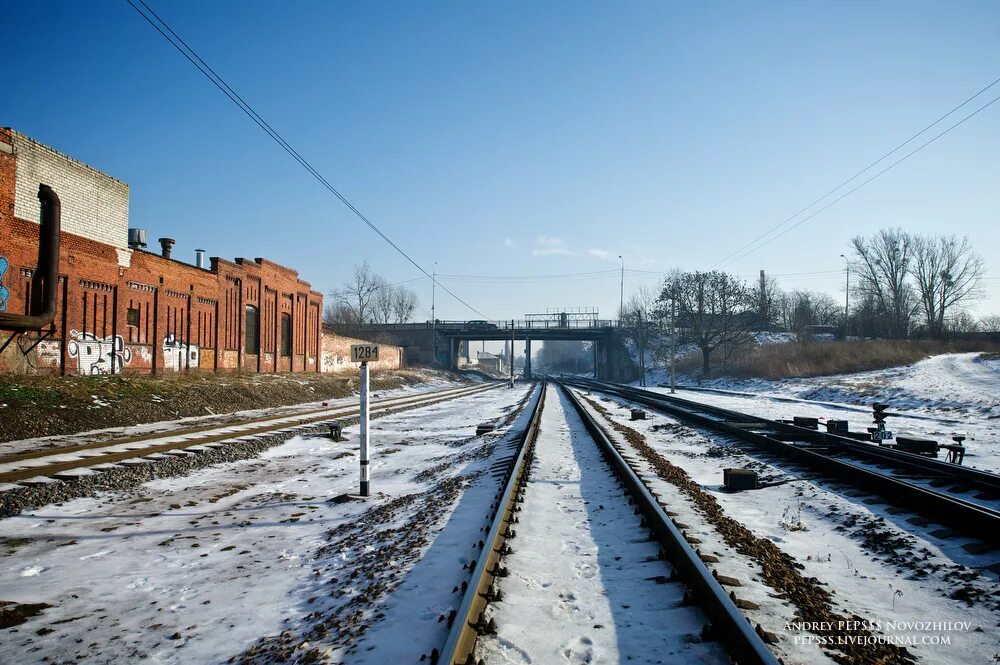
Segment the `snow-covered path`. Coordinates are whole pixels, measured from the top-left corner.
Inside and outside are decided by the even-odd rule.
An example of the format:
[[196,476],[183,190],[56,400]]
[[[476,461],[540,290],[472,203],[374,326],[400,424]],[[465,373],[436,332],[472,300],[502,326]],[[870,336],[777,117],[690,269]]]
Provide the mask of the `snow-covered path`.
[[938,355],[917,363],[903,371],[896,383],[902,390],[916,397],[925,396],[930,401],[935,399],[960,404],[971,404],[980,405],[992,411],[1000,408],[1000,359],[989,359],[978,353]]
[[479,639],[476,655],[491,663],[602,663],[729,662],[718,643],[700,643],[697,637],[706,620],[698,609],[680,605],[685,589],[680,583],[665,583],[671,567],[656,557],[658,546],[646,539],[644,530],[572,406],[558,389],[549,387],[517,534],[511,545],[515,551],[504,559],[511,576],[502,580],[503,601],[490,606],[490,614],[498,623],[498,635]]

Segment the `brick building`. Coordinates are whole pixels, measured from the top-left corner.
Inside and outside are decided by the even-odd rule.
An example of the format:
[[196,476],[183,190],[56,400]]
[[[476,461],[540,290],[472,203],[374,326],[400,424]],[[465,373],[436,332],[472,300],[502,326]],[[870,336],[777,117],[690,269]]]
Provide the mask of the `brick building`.
[[173,241],[165,238],[160,252],[148,251],[129,239],[129,186],[8,128],[0,128],[0,320],[38,314],[44,277],[38,274],[41,236],[39,186],[49,185],[61,201],[56,308],[53,321],[39,330],[17,330],[13,325],[0,325],[0,344],[10,342],[0,355],[0,372],[53,372],[65,374],[153,373],[182,370],[283,372],[320,371],[322,363],[321,334],[322,296],[290,269],[260,258],[227,260],[212,256],[209,266],[188,264],[171,257]]

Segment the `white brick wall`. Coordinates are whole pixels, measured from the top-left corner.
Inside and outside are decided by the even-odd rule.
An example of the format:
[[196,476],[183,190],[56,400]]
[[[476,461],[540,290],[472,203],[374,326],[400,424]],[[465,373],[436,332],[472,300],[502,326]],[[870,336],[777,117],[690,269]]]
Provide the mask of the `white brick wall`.
[[128,185],[31,139],[15,131],[12,135],[16,159],[15,200],[14,216],[39,223],[39,202],[37,196],[39,184],[43,183],[52,187],[60,197],[62,210],[61,226],[63,231],[82,236],[121,248],[127,249],[129,204],[129,189]]

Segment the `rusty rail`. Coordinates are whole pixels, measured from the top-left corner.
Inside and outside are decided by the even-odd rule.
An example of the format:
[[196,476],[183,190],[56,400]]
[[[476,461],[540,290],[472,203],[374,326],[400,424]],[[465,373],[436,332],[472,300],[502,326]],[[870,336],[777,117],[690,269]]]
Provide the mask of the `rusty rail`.
[[546,385],[542,382],[528,425],[521,435],[518,452],[508,470],[505,483],[501,487],[491,508],[494,512],[488,535],[484,540],[481,554],[474,564],[473,576],[452,622],[448,638],[441,652],[433,651],[430,659],[433,664],[461,665],[471,661],[477,637],[486,624],[483,612],[488,602],[496,597],[495,580],[500,570],[500,561],[511,526],[517,519],[515,513],[520,511],[518,505],[538,433],[544,401]]

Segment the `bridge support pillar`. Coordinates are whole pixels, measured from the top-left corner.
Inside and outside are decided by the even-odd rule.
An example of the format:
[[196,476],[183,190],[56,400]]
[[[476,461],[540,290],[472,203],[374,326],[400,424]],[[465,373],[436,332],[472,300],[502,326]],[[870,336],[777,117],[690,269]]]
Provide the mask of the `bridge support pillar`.
[[532,380],[531,354],[531,341],[530,337],[526,337],[525,354],[526,354],[525,361],[525,380]]
[[451,371],[456,371],[459,369],[458,364],[458,354],[459,350],[458,348],[460,343],[458,339],[453,338],[449,340],[448,359],[448,366]]

